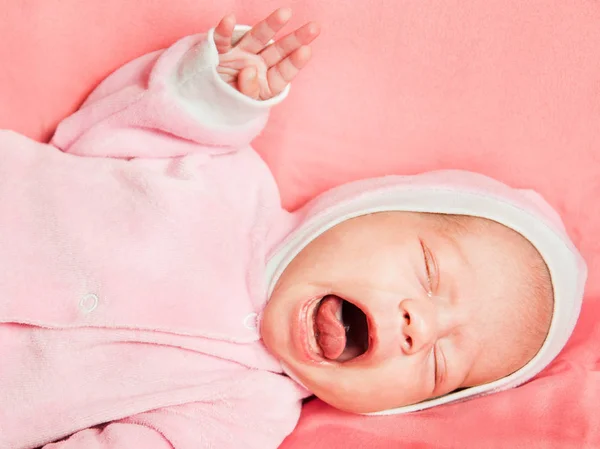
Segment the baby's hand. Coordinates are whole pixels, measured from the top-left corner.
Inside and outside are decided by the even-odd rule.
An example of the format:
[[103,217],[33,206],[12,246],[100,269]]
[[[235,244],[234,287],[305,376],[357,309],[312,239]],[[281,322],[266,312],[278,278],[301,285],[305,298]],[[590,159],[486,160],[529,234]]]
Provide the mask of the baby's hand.
[[266,100],[278,95],[309,61],[311,56],[311,49],[308,45],[319,35],[319,26],[313,22],[307,23],[293,32],[271,44],[267,45],[274,36],[291,19],[291,8],[280,8],[256,25],[232,47],[232,36],[236,21],[233,14],[226,15],[215,28],[214,39],[219,55],[220,62],[217,71],[226,82],[244,94],[254,99]]

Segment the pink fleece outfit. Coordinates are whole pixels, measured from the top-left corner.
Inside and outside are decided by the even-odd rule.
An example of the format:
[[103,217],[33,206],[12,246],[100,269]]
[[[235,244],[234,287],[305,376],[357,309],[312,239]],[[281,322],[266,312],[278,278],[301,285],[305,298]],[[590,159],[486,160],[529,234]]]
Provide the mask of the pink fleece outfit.
[[281,208],[277,188],[267,166],[248,145],[265,124],[269,108],[288,93],[265,102],[252,101],[221,81],[215,71],[218,57],[211,34],[183,39],[165,51],[150,54],[124,66],[100,85],[78,112],[61,123],[50,145],[44,145],[8,131],[0,131],[0,249],[0,449],[22,449],[42,446],[46,449],[126,449],[275,448],[294,429],[307,391],[288,377],[260,341],[257,324],[266,300],[265,262],[269,252],[292,227],[294,219]]

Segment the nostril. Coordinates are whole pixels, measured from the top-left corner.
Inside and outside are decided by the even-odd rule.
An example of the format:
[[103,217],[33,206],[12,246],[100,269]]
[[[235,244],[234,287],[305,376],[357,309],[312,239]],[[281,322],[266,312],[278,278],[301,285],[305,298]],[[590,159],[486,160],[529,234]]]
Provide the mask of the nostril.
[[412,346],[412,339],[409,335],[407,338],[406,336],[406,346],[407,344],[408,348],[411,348]]
[[407,313],[405,313],[404,316],[404,318],[406,322],[406,324],[410,324],[410,315]]

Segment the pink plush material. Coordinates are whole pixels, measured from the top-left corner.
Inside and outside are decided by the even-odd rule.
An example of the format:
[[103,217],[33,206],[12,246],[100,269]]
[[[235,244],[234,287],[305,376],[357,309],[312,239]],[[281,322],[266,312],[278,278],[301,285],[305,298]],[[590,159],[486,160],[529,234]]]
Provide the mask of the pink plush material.
[[[296,0],[288,3],[296,9],[295,25],[312,18],[321,22],[324,31],[314,47],[314,60],[294,85],[288,99],[273,112],[270,124],[255,144],[276,175],[286,207],[295,208],[319,192],[346,181],[388,173],[413,173],[436,168],[458,168],[478,171],[512,185],[536,189],[561,212],[569,232],[589,263],[590,277],[582,319],[568,347],[554,364],[525,386],[501,394],[405,416],[370,418],[340,414],[316,400],[307,405],[296,431],[285,442],[282,448],[481,448],[600,447],[600,414],[596,403],[600,395],[600,328],[596,321],[600,311],[600,101],[600,2],[587,0],[545,2],[540,0],[350,1]],[[0,128],[9,128],[48,141],[56,124],[73,111],[102,78],[131,58],[168,45],[180,37],[209,29],[225,11],[234,10],[241,22],[250,23],[282,4],[276,0],[177,0],[171,1],[101,0],[0,0]]]

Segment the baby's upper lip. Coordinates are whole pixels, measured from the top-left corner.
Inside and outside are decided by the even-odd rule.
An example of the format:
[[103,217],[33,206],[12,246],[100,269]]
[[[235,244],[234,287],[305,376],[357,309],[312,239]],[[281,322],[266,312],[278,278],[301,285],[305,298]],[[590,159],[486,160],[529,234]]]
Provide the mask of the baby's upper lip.
[[355,360],[363,360],[372,357],[376,350],[378,341],[377,336],[377,329],[376,322],[373,316],[366,305],[360,302],[360,300],[348,300],[353,304],[361,310],[365,315],[367,323],[368,339],[368,347],[365,353],[356,358]]

